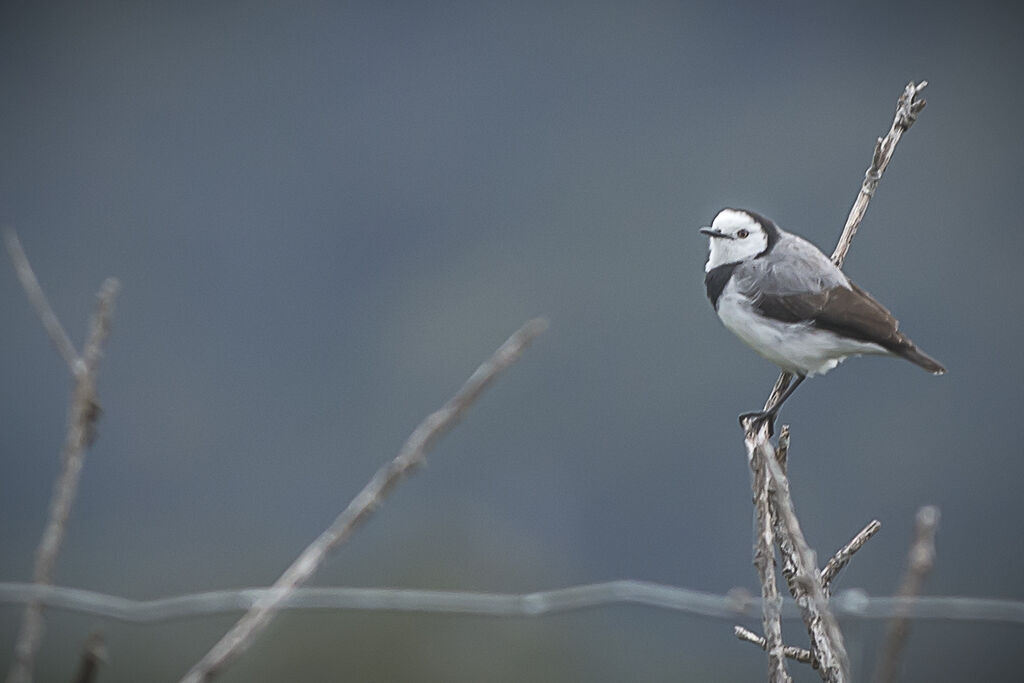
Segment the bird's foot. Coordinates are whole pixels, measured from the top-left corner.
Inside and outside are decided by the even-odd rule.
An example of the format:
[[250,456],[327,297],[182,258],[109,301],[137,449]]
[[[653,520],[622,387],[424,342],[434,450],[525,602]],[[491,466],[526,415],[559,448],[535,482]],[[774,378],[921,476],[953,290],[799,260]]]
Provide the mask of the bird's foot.
[[741,426],[746,429],[748,420],[752,420],[756,428],[762,422],[767,421],[768,431],[768,437],[774,436],[774,424],[776,415],[776,411],[765,411],[760,411],[749,412],[739,415],[739,422]]

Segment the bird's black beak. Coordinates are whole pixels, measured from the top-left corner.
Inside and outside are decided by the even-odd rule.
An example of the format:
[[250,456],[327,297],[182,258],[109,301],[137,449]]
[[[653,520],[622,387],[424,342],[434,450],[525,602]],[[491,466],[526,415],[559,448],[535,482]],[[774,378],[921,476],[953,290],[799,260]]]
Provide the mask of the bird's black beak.
[[699,229],[699,232],[713,238],[735,239],[732,236],[725,233],[720,230],[709,227],[703,227]]

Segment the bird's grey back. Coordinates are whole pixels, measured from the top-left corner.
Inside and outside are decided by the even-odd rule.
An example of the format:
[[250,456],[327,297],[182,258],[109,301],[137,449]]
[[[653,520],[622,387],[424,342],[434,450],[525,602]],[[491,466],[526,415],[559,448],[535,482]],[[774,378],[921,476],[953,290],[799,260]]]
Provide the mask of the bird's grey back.
[[740,263],[732,274],[738,290],[751,295],[784,296],[805,293],[814,293],[840,286],[849,288],[849,279],[817,247],[800,237],[780,230],[780,238],[768,252],[759,257]]

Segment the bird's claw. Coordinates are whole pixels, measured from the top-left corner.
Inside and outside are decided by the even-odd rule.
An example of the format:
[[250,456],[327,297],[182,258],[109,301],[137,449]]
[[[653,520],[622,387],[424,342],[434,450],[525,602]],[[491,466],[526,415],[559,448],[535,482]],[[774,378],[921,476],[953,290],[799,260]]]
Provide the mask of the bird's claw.
[[768,437],[774,436],[774,431],[775,411],[765,411],[760,411],[749,412],[739,415],[739,423],[745,430],[747,427],[746,421],[753,420],[755,425],[766,420],[768,427]]

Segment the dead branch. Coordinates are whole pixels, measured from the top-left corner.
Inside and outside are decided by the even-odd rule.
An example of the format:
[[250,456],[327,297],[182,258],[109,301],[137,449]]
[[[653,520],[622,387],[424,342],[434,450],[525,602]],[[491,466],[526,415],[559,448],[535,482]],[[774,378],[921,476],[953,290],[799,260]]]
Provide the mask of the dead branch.
[[197,683],[210,680],[249,647],[255,638],[271,621],[292,592],[307,581],[320,567],[333,549],[347,540],[358,525],[367,520],[395,485],[425,461],[425,456],[436,440],[452,428],[481,394],[503,371],[517,360],[526,348],[548,325],[543,319],[535,319],[526,323],[495,351],[491,358],[480,365],[454,396],[441,408],[424,419],[411,434],[394,459],[380,468],[331,525],[314,540],[275,582],[266,596],[260,599],[182,679],[182,683]]
[[[9,230],[4,234],[8,249],[28,297],[39,314],[51,338],[68,364],[74,379],[67,430],[61,456],[61,465],[51,499],[47,524],[36,552],[32,581],[39,585],[52,585],[54,569],[78,487],[86,450],[95,439],[95,425],[101,412],[96,395],[96,383],[103,345],[109,332],[115,297],[119,288],[118,280],[111,278],[104,282],[97,296],[97,307],[92,319],[82,355],[78,355],[48,303],[14,232]],[[26,607],[15,645],[14,656],[7,678],[8,683],[31,683],[36,653],[41,643],[44,630],[41,602],[32,601]]]
[[754,476],[756,523],[757,528],[754,555],[754,562],[761,580],[762,596],[762,624],[765,635],[763,649],[768,653],[769,665],[769,680],[773,683],[784,683],[792,680],[786,668],[781,626],[782,599],[778,592],[775,574],[775,549],[772,519],[770,481],[762,459],[751,457],[750,463]]
[[[813,668],[817,668],[817,663],[814,659],[812,654],[809,650],[792,646],[782,646],[783,655],[787,658],[792,659],[803,663],[810,664]],[[768,648],[767,640],[763,637],[741,626],[734,626],[734,633],[738,639],[755,644],[767,652]]]
[[917,511],[915,527],[915,537],[909,552],[906,571],[897,595],[900,601],[897,615],[891,620],[874,680],[879,683],[889,683],[898,679],[899,661],[909,634],[910,618],[908,601],[919,594],[924,582],[934,565],[935,553],[934,540],[940,515],[937,506],[924,506]]
[[821,665],[819,673],[825,681],[840,682],[849,681],[849,665],[844,642],[837,622],[828,607],[828,600],[822,588],[814,554],[803,536],[790,495],[788,479],[777,462],[774,448],[768,438],[768,421],[754,419],[745,419],[745,442],[750,460],[762,460],[771,492],[772,507],[777,517],[780,534],[776,540],[789,566],[789,571],[784,567],[788,582],[811,638],[813,656]]
[[[828,606],[828,583],[856,551],[874,532],[869,533],[862,540],[860,534],[836,557],[833,569],[817,570],[815,556],[802,536],[789,493],[785,472],[785,463],[789,439],[788,430],[780,444],[781,455],[772,447],[767,422],[758,429],[756,421],[746,420],[743,425],[747,449],[752,469],[765,471],[776,538],[783,561],[783,573],[798,605],[811,637],[813,655],[820,664],[819,673],[827,681],[844,681],[849,679],[849,667],[841,632]],[[832,256],[833,262],[841,268],[870,201],[903,133],[911,127],[926,103],[916,97],[928,83],[911,81],[905,88],[898,101],[893,123],[886,135],[877,140],[870,165]],[[763,610],[766,635],[766,647],[774,671],[782,637],[776,638],[774,632],[774,607],[765,599]],[[781,372],[764,404],[766,410],[773,406],[794,378],[789,372]],[[759,566],[762,582],[762,596],[776,594],[774,573],[763,572]],[[755,564],[759,563],[764,539],[759,538],[755,549]],[[758,511],[759,535],[765,532]],[[755,502],[758,498],[758,481],[755,475]],[[773,586],[765,585],[770,578]]]
[[821,571],[821,582],[826,595],[830,595],[832,581],[849,562],[857,551],[881,529],[881,523],[877,520],[873,520],[848,543],[837,551]]
[[902,135],[914,124],[918,115],[926,105],[926,100],[917,98],[919,94],[927,85],[927,80],[916,84],[911,80],[905,88],[903,94],[899,97],[893,123],[888,133],[882,138],[877,139],[871,163],[865,174],[861,189],[852,207],[842,233],[831,258],[836,265],[842,267],[852,240],[864,217],[869,202],[874,193]]

